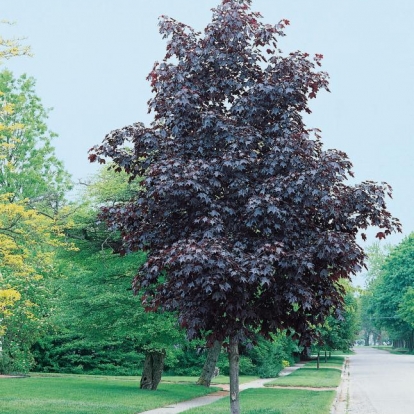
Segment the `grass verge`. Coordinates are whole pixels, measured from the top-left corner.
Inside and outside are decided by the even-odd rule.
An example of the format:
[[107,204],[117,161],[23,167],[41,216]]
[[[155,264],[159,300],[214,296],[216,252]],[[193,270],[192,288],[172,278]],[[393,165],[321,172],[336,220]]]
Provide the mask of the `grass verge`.
[[128,377],[124,379],[120,377],[56,375],[42,374],[24,378],[0,378],[0,414],[133,414],[181,401],[187,400],[214,392],[217,388],[207,388],[189,384],[161,383],[157,391],[139,390],[139,378]]
[[[324,357],[320,359],[320,368],[336,368],[342,371],[342,367],[344,363],[344,359],[346,359],[342,356],[332,356],[326,360],[328,361],[326,363]],[[317,360],[312,360],[305,365],[304,368],[316,368],[317,364]]]
[[383,350],[393,354],[397,354],[402,355],[402,354],[413,355],[414,353],[413,351],[411,351],[407,348],[394,348],[391,346],[372,346],[372,348],[380,350]]
[[[317,391],[282,389],[249,389],[240,393],[241,413],[247,414],[329,414],[332,405],[335,397],[335,391]],[[215,403],[202,407],[185,411],[185,414],[228,414],[229,410],[229,398],[224,398]]]
[[336,368],[322,368],[318,369],[314,368],[304,368],[295,371],[288,375],[277,379],[266,384],[266,386],[275,386],[298,387],[310,387],[314,388],[335,387],[339,385],[341,378],[341,371]]
[[[161,378],[163,382],[184,383],[195,384],[199,377],[185,376],[170,376],[166,375]],[[221,375],[214,378],[211,383],[214,387],[214,384],[229,384],[230,380],[228,376],[221,376]],[[254,376],[240,376],[239,379],[239,383],[241,384],[253,381],[260,377]]]

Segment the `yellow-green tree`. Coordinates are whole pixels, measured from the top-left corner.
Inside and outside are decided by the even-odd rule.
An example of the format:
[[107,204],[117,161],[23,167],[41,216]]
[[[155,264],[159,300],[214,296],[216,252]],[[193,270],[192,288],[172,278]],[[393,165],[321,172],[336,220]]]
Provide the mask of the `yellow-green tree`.
[[45,317],[49,313],[47,284],[50,277],[56,273],[54,266],[54,252],[57,246],[62,245],[59,235],[59,227],[55,225],[51,219],[27,207],[26,202],[11,202],[8,194],[1,194],[0,199],[0,315],[0,339],[2,343],[2,350],[0,354],[0,372],[26,371],[30,368],[31,360],[29,347],[32,343],[41,333],[45,321]]
[[[48,279],[56,273],[54,267],[54,256],[56,248],[62,245],[60,219],[65,190],[69,188],[69,177],[60,161],[56,158],[51,141],[56,135],[50,132],[46,126],[47,112],[34,91],[35,81],[24,75],[16,80],[11,72],[5,70],[0,72],[0,270],[0,372],[24,372],[30,368],[31,362],[30,346],[41,333],[50,310],[48,306]],[[0,37],[0,63],[11,57],[30,53],[29,49],[20,45],[19,39],[7,40]]]
[[[16,301],[20,300],[21,296],[19,292],[12,288],[8,288],[5,283],[2,273],[0,273],[0,336],[4,335],[5,331],[5,318],[11,315],[11,309]],[[5,132],[9,134],[14,132],[14,130],[20,128],[22,125],[6,125],[6,119],[13,111],[13,106],[9,103],[4,102],[0,107],[0,160],[4,160],[7,152],[11,145],[4,140],[4,134]],[[6,39],[0,36],[0,65],[5,60],[15,56],[30,54],[30,47],[21,45],[20,39]],[[11,251],[7,247],[10,241],[4,235],[0,235],[0,250],[2,257],[6,258],[6,261],[10,261],[11,257]],[[2,268],[4,264],[4,260],[1,260]],[[0,98],[4,95],[1,91],[0,93]],[[2,23],[9,23],[6,21],[2,21]],[[5,229],[1,231],[8,231]]]
[[[31,56],[31,51],[30,46],[24,45],[20,42],[24,39],[19,38],[9,39],[3,38],[0,34],[0,63],[1,65],[4,61],[13,57],[25,55]],[[6,20],[1,20],[0,23],[3,24],[13,24]]]

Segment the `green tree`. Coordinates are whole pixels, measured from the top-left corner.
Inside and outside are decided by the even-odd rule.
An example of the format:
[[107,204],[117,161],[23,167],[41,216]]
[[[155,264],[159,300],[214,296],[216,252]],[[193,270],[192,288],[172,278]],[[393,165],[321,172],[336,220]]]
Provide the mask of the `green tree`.
[[[128,183],[127,178],[103,168],[86,186],[80,197],[81,201],[72,217],[73,225],[67,232],[67,237],[72,239],[76,249],[60,252],[61,271],[65,276],[56,281],[56,311],[53,319],[57,332],[49,338],[49,346],[43,341],[43,351],[38,352],[39,366],[43,363],[41,353],[48,348],[48,352],[55,352],[50,348],[60,343],[59,348],[65,350],[59,354],[55,354],[54,361],[45,362],[51,367],[65,367],[70,370],[98,371],[100,364],[104,372],[118,373],[123,369],[125,374],[126,365],[130,364],[129,374],[144,367],[141,382],[141,388],[155,389],[160,381],[165,355],[167,365],[172,365],[176,354],[180,352],[185,338],[184,332],[179,329],[174,315],[160,312],[147,313],[141,303],[142,298],[140,294],[134,295],[132,291],[132,280],[138,266],[146,261],[144,253],[128,253],[116,251],[121,246],[118,233],[106,228],[98,219],[99,206],[120,202],[137,190],[138,182]],[[68,342],[72,342],[71,361],[68,361]],[[116,356],[121,348],[125,354],[123,360]]]
[[[23,55],[31,56],[31,51],[30,46],[24,45],[20,42],[24,39],[19,38],[7,39],[0,36],[0,64],[4,63],[4,60],[7,60],[13,57],[20,56],[25,56]],[[10,22],[3,19],[0,23],[5,24],[13,24]]]
[[358,308],[361,332],[364,338],[365,344],[367,347],[369,344],[370,338],[373,338],[374,342],[381,342],[382,335],[381,322],[381,315],[376,315],[376,302],[373,293],[382,276],[383,267],[387,257],[393,249],[393,246],[389,244],[382,244],[378,242],[374,243],[365,250],[368,258],[367,264],[368,270],[365,276],[366,280],[365,289],[361,290],[361,294],[358,300],[359,304]]
[[363,337],[365,346],[370,346],[370,338],[374,338],[375,341],[378,341],[381,337],[381,330],[380,325],[375,317],[375,303],[373,295],[374,280],[367,289],[361,290],[361,293],[358,299],[358,304],[360,327],[361,328],[360,335]]
[[326,353],[336,350],[347,351],[353,346],[359,329],[358,318],[358,308],[357,301],[355,297],[355,289],[348,283],[344,282],[346,293],[344,297],[344,305],[343,310],[339,316],[334,312],[326,318],[323,324],[319,327],[317,329],[319,333],[319,341],[315,344],[315,348],[318,353],[318,359],[320,351],[325,351],[325,359],[326,357]]
[[[47,114],[34,90],[35,80],[24,75],[16,80],[10,71],[4,70],[0,74],[0,270],[0,372],[26,371],[30,368],[32,361],[30,346],[44,330],[45,322],[50,311],[48,307],[48,279],[55,274],[54,259],[54,249],[63,244],[60,239],[62,235],[58,220],[58,212],[63,202],[64,193],[69,187],[69,176],[65,171],[62,164],[55,156],[51,141],[55,135],[47,130],[46,122]],[[0,62],[11,57],[30,53],[29,48],[21,46],[19,39],[6,40],[0,37]]]
[[410,325],[414,331],[414,286],[410,286],[407,290],[403,296],[400,304],[399,305],[399,309],[398,314],[401,318],[403,320]]
[[48,305],[48,292],[47,287],[48,281],[56,272],[54,261],[54,250],[63,244],[59,236],[59,228],[55,226],[51,219],[27,207],[26,202],[10,202],[8,195],[0,195],[0,340],[1,344],[0,359],[0,372],[24,372],[28,370],[32,362],[30,347],[43,331],[45,321],[49,312]]
[[365,275],[366,283],[367,287],[375,280],[380,278],[385,261],[387,257],[391,252],[393,250],[393,246],[390,244],[384,244],[379,242],[375,242],[366,248],[365,252],[368,258],[367,265],[367,271]]
[[48,113],[35,91],[35,80],[25,75],[15,78],[9,70],[3,70],[0,74],[0,104],[4,113],[1,121],[1,129],[0,184],[1,192],[9,194],[11,201],[29,199],[32,205],[44,204],[43,208],[47,207],[46,211],[57,213],[62,206],[64,195],[70,187],[70,178],[62,163],[56,156],[52,141],[57,135],[49,130],[46,124]]
[[386,329],[394,343],[394,345],[403,346],[413,349],[413,328],[407,320],[408,315],[407,312],[408,303],[404,304],[405,301],[410,299],[409,289],[414,286],[414,232],[403,240],[400,244],[396,246],[386,258],[381,271],[381,275],[373,287],[372,293],[375,304],[375,311],[374,318],[381,327]]

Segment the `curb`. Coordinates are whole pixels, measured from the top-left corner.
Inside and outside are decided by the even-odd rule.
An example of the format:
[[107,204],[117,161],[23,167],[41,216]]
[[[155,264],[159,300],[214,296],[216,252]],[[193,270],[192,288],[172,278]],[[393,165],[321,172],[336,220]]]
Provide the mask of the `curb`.
[[330,412],[330,414],[346,414],[348,411],[349,389],[350,375],[350,364],[349,357],[346,357],[342,368],[341,381],[337,389],[336,396]]

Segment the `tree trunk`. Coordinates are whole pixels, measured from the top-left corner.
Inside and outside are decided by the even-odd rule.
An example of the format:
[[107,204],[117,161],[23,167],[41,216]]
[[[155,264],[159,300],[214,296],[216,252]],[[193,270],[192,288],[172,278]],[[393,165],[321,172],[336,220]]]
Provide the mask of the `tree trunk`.
[[325,363],[327,363],[327,352],[325,349]]
[[318,349],[317,358],[317,368],[319,371],[320,365],[320,352]]
[[146,355],[143,371],[140,383],[140,388],[150,390],[156,390],[161,379],[162,374],[164,365],[165,355],[166,355],[165,350],[160,351],[155,351],[147,352]]
[[229,351],[229,358],[230,380],[230,414],[240,414],[239,388],[239,358],[238,339],[234,337],[230,338]]
[[220,353],[223,342],[215,340],[213,344],[208,350],[206,360],[201,374],[196,384],[204,386],[209,387],[212,379],[214,375],[215,369]]
[[378,346],[382,345],[382,332],[380,331],[377,337],[377,345],[380,345]]
[[309,346],[304,346],[304,347],[301,353],[301,360],[306,361],[310,361],[311,359],[311,347]]

